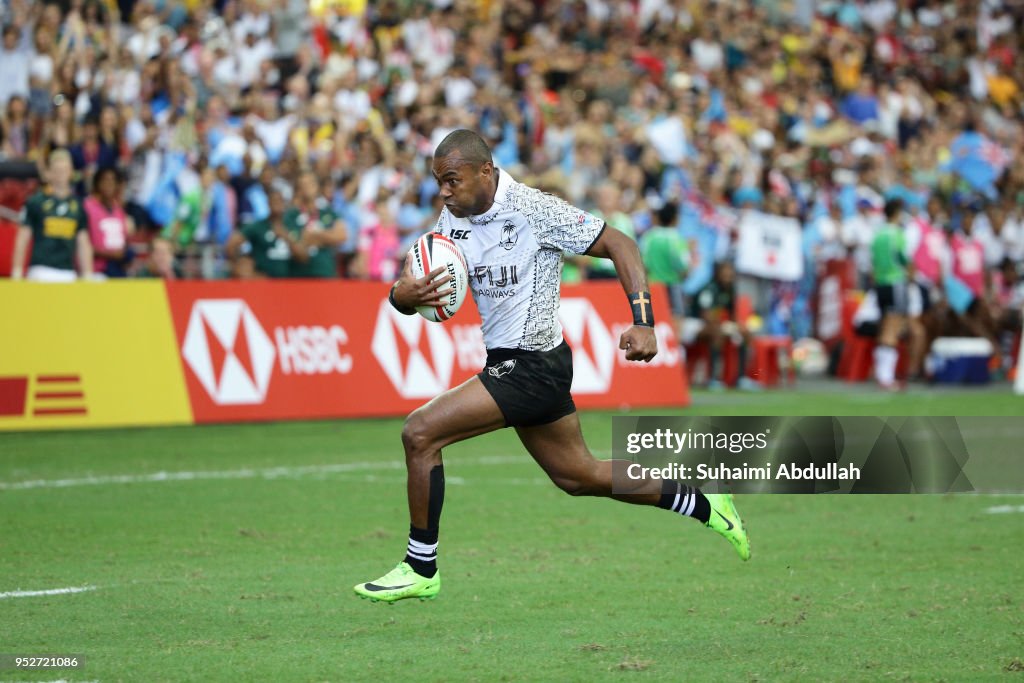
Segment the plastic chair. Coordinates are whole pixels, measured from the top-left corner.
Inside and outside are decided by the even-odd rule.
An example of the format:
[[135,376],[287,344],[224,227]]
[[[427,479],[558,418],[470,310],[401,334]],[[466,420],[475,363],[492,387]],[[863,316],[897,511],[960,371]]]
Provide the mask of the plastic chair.
[[[709,378],[711,370],[710,348],[704,341],[685,346],[686,356],[686,366],[689,383],[694,384],[695,370],[699,364],[704,366],[704,375]],[[728,386],[735,386],[739,378],[739,348],[727,340],[723,346],[721,359],[722,367],[722,382]]]
[[793,343],[791,338],[787,336],[762,336],[752,338],[753,354],[753,360],[748,371],[748,376],[760,382],[761,385],[767,387],[779,384],[781,376],[784,370],[789,385],[795,384],[795,369],[792,362]]

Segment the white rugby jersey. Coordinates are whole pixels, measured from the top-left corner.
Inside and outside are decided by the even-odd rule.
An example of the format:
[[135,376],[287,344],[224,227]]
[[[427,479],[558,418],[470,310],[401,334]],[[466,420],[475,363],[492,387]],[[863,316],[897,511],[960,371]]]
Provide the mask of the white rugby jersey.
[[469,286],[481,317],[484,342],[487,349],[505,348],[544,351],[553,349],[562,342],[562,330],[558,318],[563,251],[582,255],[594,244],[604,227],[602,220],[569,204],[561,199],[515,181],[507,172],[499,169],[498,183],[493,205],[485,214],[463,218],[452,216],[447,207],[443,208],[434,231],[451,239],[463,249],[469,268]]

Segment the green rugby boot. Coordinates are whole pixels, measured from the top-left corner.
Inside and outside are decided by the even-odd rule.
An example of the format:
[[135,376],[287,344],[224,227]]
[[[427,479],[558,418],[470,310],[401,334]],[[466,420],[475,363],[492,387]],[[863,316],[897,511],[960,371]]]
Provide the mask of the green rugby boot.
[[706,526],[710,528],[727,539],[734,547],[742,560],[749,560],[751,554],[749,541],[741,519],[736,510],[732,494],[705,494],[711,509],[710,517]]
[[439,570],[432,578],[424,577],[416,573],[409,564],[403,561],[392,570],[383,576],[371,582],[362,583],[354,586],[355,593],[365,599],[369,599],[373,602],[381,601],[391,603],[405,599],[417,598],[421,600],[434,599],[440,591],[441,583]]

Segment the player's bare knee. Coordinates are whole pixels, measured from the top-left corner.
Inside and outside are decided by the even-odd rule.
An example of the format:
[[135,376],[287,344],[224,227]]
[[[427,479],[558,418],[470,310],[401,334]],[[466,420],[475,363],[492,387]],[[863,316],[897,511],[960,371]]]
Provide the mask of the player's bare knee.
[[402,441],[407,459],[428,455],[433,449],[435,438],[430,429],[427,421],[419,411],[415,411],[407,417],[403,426],[402,435]]

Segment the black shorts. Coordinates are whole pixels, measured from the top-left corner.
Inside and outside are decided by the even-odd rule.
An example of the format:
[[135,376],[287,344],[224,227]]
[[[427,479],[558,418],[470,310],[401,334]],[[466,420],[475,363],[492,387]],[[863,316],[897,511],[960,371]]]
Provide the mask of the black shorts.
[[572,351],[564,340],[559,346],[547,352],[512,349],[491,349],[487,351],[487,360],[484,368],[478,375],[504,415],[507,426],[520,427],[548,424],[575,412],[576,408],[570,393],[573,376]]
[[878,285],[875,289],[879,308],[883,316],[887,314],[904,315],[908,314],[908,306],[907,283],[897,283],[890,285]]

